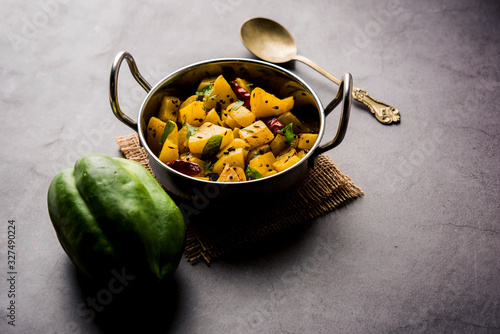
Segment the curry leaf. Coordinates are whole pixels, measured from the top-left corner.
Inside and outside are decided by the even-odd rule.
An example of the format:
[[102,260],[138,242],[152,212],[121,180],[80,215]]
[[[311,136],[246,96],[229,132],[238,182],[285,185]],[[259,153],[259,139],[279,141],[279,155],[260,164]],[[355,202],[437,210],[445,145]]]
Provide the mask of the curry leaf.
[[174,130],[176,126],[175,122],[168,120],[166,124],[162,135],[159,142],[161,146],[165,142],[170,134]]
[[245,175],[247,179],[247,180],[251,180],[263,178],[263,175],[257,170],[249,166],[247,166],[245,170]]
[[290,123],[281,129],[282,134],[284,134],[287,143],[291,143],[294,139],[293,128],[293,123]]
[[209,139],[205,145],[202,153],[201,160],[209,160],[213,158],[218,152],[220,149],[221,144],[223,139],[223,135],[214,135],[209,138]]

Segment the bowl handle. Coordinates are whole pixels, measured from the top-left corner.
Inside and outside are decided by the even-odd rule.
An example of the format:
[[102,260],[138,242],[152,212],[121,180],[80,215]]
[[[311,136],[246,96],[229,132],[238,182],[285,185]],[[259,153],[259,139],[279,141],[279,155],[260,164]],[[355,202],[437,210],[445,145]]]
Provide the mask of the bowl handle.
[[109,95],[111,107],[116,117],[123,123],[131,128],[137,132],[138,128],[137,123],[121,111],[118,101],[117,85],[120,66],[124,59],[127,61],[130,70],[133,76],[138,83],[143,88],[148,92],[151,90],[151,86],[142,76],[138,70],[134,59],[131,54],[125,51],[121,51],[123,52],[118,53],[112,65],[110,76],[110,91]]
[[337,133],[334,139],[323,145],[317,147],[310,161],[310,165],[314,165],[318,155],[327,151],[337,146],[342,142],[347,130],[352,100],[352,90],[353,88],[352,77],[350,73],[345,73],[342,77],[336,97],[327,105],[324,111],[326,117],[342,102],[342,108]]

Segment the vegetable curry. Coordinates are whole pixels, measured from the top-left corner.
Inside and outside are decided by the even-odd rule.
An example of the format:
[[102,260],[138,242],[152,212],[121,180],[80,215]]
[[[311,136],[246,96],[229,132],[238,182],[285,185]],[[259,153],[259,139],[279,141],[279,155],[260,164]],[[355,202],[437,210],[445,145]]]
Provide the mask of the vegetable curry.
[[163,97],[157,114],[149,119],[147,130],[147,142],[153,153],[166,165],[182,173],[199,179],[222,182],[239,182],[267,177],[283,171],[300,161],[314,145],[318,138],[318,117],[302,117],[300,108],[311,95],[291,82],[285,83],[280,91],[281,99],[267,89],[260,87],[254,87],[253,83],[239,77],[229,81],[222,74],[203,78],[194,93],[182,101],[176,96],[167,95]]

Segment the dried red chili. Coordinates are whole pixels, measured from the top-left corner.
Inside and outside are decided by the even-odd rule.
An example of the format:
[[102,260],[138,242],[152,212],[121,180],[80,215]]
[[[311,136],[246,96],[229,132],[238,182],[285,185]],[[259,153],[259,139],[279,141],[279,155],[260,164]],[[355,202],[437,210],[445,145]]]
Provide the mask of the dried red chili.
[[285,126],[275,117],[271,117],[266,120],[265,123],[267,126],[273,133],[275,135],[280,132],[280,130]]
[[244,88],[237,84],[236,82],[232,81],[230,84],[235,94],[237,95],[238,99],[244,102],[243,106],[247,108],[251,107],[250,106],[250,92],[249,92]]
[[165,164],[175,170],[187,175],[192,176],[199,174],[201,171],[201,167],[197,164],[192,162],[181,160],[173,160],[168,162]]

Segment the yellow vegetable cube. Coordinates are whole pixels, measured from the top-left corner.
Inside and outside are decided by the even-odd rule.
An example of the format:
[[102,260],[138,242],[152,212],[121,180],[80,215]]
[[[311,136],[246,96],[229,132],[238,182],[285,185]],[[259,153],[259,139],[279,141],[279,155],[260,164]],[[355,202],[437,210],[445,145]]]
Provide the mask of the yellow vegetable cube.
[[199,129],[197,132],[189,137],[188,144],[189,150],[193,153],[203,153],[204,146],[212,136],[217,135],[222,135],[223,137],[220,147],[224,147],[234,140],[234,138],[232,130],[214,124],[209,122],[205,122]]
[[[232,167],[228,165],[226,165],[217,180],[217,182],[237,182],[246,181],[246,178],[242,168],[238,167]],[[241,179],[243,175],[244,179]]]
[[242,129],[239,133],[241,138],[248,142],[252,148],[271,142],[274,138],[273,134],[265,124],[265,123],[260,120]]
[[276,160],[273,164],[273,168],[278,172],[280,172],[290,167],[299,161],[300,161],[300,158],[297,156],[295,155],[291,156],[292,157]]
[[[250,146],[247,142],[242,139],[238,138],[235,138],[234,140],[222,149],[220,151],[217,155],[217,159],[219,159],[225,154],[229,154],[230,151],[232,151],[238,148],[243,148],[243,154],[245,159],[247,155],[250,148]],[[224,153],[227,152],[229,152],[228,153]]]
[[250,161],[248,165],[258,171],[262,174],[264,175],[265,173],[270,172],[274,170],[273,166],[272,166],[276,159],[275,158],[274,154],[272,152],[268,152],[263,155],[258,156],[251,160]]
[[213,124],[221,126],[222,124],[222,122],[218,114],[217,113],[215,108],[212,108],[207,114],[205,120],[207,122],[213,123]]
[[197,92],[201,92],[206,86],[213,85],[215,81],[217,78],[217,76],[212,76],[203,79],[198,86],[197,91]]
[[159,154],[161,150],[160,139],[165,127],[166,123],[156,117],[151,117],[148,123],[147,130],[147,142],[150,148],[155,155]]
[[158,118],[165,122],[169,120],[173,121],[174,122],[178,122],[179,118],[178,117],[179,113],[178,113],[180,105],[180,101],[177,97],[171,96],[165,96],[162,100],[162,101],[158,114]]
[[291,123],[292,123],[292,127],[294,134],[301,133],[307,133],[311,131],[311,130],[292,113],[290,112],[286,112],[278,117],[278,120],[285,126]]
[[311,149],[315,143],[318,137],[318,134],[303,133],[298,135],[298,139],[297,148],[300,149]]
[[234,137],[235,138],[241,138],[240,135],[240,128],[235,128],[233,129]]
[[242,127],[246,127],[250,125],[255,122],[255,116],[250,110],[245,107],[241,105],[239,106],[235,103],[232,104],[227,107],[226,112],[228,116],[235,120],[238,125]]
[[293,97],[288,97],[282,100],[271,94],[259,87],[257,87],[252,91],[250,99],[250,106],[253,113],[258,118],[280,115],[292,109],[294,104]]
[[286,141],[286,137],[282,134],[280,134],[278,133],[270,144],[271,151],[272,151],[275,156],[277,155],[287,148],[289,145]]
[[185,125],[179,130],[178,131],[178,142],[177,140],[178,145],[179,153],[183,153],[188,152],[188,140],[187,135],[188,129],[187,125]]
[[272,175],[277,174],[277,171],[273,169],[272,171],[266,172],[264,175],[263,173],[263,177],[267,177]]
[[184,102],[182,102],[179,108],[180,109],[181,109],[196,101],[197,101],[198,97],[197,95],[191,95],[191,96],[187,98]]
[[170,161],[179,159],[179,153],[177,145],[168,140],[164,143],[160,153],[159,158],[162,162],[166,163]]
[[233,128],[231,129],[238,128],[240,125],[229,115],[227,115],[224,120],[223,123],[223,125],[226,125],[228,127]]
[[221,110],[225,110],[228,105],[238,100],[237,96],[236,96],[231,87],[224,77],[221,74],[214,82],[212,91],[210,95],[206,98],[205,103],[206,109],[210,110],[220,104]]
[[197,127],[201,125],[205,120],[206,116],[206,112],[204,104],[202,101],[195,101],[188,105],[189,106],[184,107],[179,110],[180,118],[180,122],[185,122],[189,124]]
[[243,150],[242,148],[239,148],[232,151],[229,151],[228,154],[223,154],[223,156],[214,163],[212,171],[215,173],[219,173],[224,169],[225,165],[229,165],[231,167],[239,167],[243,168],[245,167],[245,163],[244,159]]

